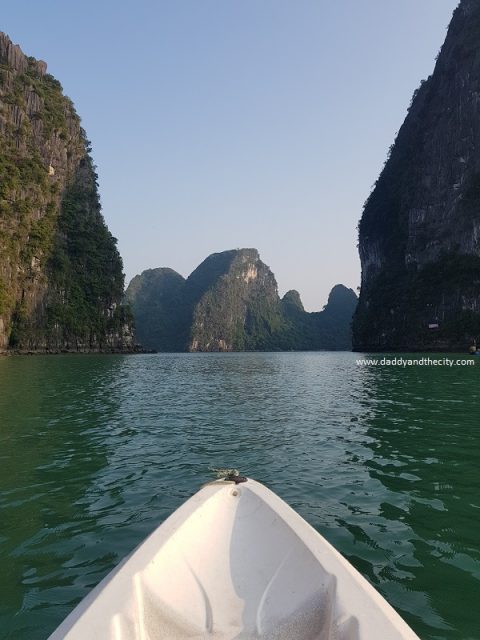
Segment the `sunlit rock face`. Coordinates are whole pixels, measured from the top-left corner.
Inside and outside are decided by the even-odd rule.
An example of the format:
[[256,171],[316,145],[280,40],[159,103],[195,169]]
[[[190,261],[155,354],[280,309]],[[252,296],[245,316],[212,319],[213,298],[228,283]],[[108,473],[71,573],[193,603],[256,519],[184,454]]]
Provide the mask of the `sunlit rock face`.
[[262,262],[256,249],[239,249],[212,254],[198,266],[186,280],[171,269],[163,268],[148,270],[133,279],[127,289],[126,298],[132,308],[135,318],[137,340],[145,347],[162,351],[222,351],[259,350],[271,346],[274,334],[283,326],[276,280],[269,268]]
[[72,102],[63,94],[61,84],[48,73],[46,63],[27,56],[4,34],[0,32],[0,350],[35,351],[122,351],[133,349],[133,331],[128,311],[121,304],[123,293],[123,267],[114,239],[109,232],[101,214],[95,171],[89,152],[89,145]]
[[466,349],[473,338],[480,337],[480,1],[463,0],[455,12],[433,73],[415,92],[409,111],[382,172],[366,204],[359,227],[359,247],[362,266],[362,284],[359,304],[354,323],[354,349],[361,350],[405,349]]
[[327,305],[322,312],[310,313],[305,311],[298,292],[290,291],[280,300],[275,276],[267,265],[262,262],[257,249],[238,249],[213,254],[201,263],[186,280],[170,269],[162,268],[145,271],[130,282],[126,296],[134,313],[138,341],[145,347],[162,351],[213,351],[351,349],[351,320],[357,301],[356,293],[338,284],[331,291]]
[[240,249],[211,255],[191,274],[186,283],[187,295],[195,299],[188,347],[189,351],[230,351],[267,349],[273,346],[275,334],[281,329],[283,321],[280,306],[277,283],[271,270],[262,262],[256,249]]

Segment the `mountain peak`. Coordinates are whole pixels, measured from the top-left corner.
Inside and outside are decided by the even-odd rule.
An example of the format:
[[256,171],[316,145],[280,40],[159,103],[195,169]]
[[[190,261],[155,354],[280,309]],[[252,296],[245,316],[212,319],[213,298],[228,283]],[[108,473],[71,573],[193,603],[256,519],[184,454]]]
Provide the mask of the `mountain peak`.
[[274,274],[261,260],[257,249],[233,249],[232,250],[211,254],[198,266],[186,280],[171,270],[165,269],[148,270],[132,279],[125,298],[131,303],[135,318],[138,338],[145,347],[166,351],[215,351],[349,349],[351,345],[350,323],[356,301],[355,293],[342,285],[335,286],[329,298],[328,310],[318,313],[306,313],[298,292],[292,289],[280,300]]
[[290,290],[285,293],[282,299],[282,304],[287,305],[295,309],[299,310],[304,311],[304,307],[299,293],[297,290]]

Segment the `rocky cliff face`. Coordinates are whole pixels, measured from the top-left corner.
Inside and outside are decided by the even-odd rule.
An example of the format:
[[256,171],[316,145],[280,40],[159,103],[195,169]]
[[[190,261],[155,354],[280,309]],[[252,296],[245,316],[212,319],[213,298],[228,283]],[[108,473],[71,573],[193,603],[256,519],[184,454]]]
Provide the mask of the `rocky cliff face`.
[[198,266],[186,280],[172,270],[164,268],[148,270],[133,279],[127,288],[126,299],[131,305],[134,314],[138,341],[145,347],[161,351],[235,351],[248,349],[255,350],[268,348],[274,334],[279,328],[282,322],[276,281],[271,271],[260,259],[256,249],[242,249],[213,254]]
[[298,291],[290,291],[280,301],[275,277],[269,268],[261,261],[257,249],[240,249],[210,255],[186,280],[170,269],[157,269],[145,271],[131,281],[126,294],[134,312],[138,339],[143,346],[163,351],[229,351],[264,350],[351,349],[350,323],[357,300],[354,292],[339,285],[332,290],[327,307],[320,313],[305,313]]
[[352,334],[351,329],[352,317],[356,308],[358,300],[354,291],[342,285],[335,285],[330,292],[327,304],[321,312],[305,312],[298,291],[288,291],[282,299],[282,310],[286,325],[278,338],[278,344],[284,350],[352,350]]
[[68,351],[129,350],[133,344],[131,320],[127,311],[120,304],[123,294],[122,261],[101,214],[95,172],[89,153],[89,144],[71,101],[63,95],[61,85],[49,74],[45,63],[26,56],[5,34],[0,35],[0,350],[13,349],[21,351]]
[[183,299],[185,280],[181,275],[169,268],[158,268],[144,271],[132,279],[127,289],[125,296],[127,303],[131,306],[136,322],[136,340],[146,349],[162,351],[183,351],[186,339],[184,326],[185,322],[184,317]]
[[189,299],[194,302],[188,351],[227,351],[260,350],[271,348],[274,334],[280,330],[282,323],[277,284],[274,276],[270,269],[262,262],[256,249],[243,249],[214,254],[206,259],[189,277],[186,284],[186,292]]
[[433,73],[415,93],[408,114],[375,187],[366,204],[359,227],[359,244],[362,267],[362,285],[359,305],[354,322],[354,348],[358,350],[407,349],[465,349],[473,338],[480,338],[480,3],[476,0],[462,0],[454,15]]

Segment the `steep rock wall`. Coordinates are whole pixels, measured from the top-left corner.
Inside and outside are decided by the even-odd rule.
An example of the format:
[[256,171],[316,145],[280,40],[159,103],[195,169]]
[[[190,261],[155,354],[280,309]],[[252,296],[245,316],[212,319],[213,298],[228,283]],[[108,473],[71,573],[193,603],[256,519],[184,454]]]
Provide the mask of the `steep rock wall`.
[[89,153],[89,144],[71,101],[63,95],[60,83],[47,73],[46,63],[27,56],[4,34],[0,33],[0,350],[14,349],[18,351],[72,351],[129,350],[134,347],[130,314],[120,304],[123,293],[122,261],[101,214],[95,172]]
[[391,150],[388,160],[366,204],[359,227],[359,247],[362,266],[362,283],[359,305],[354,321],[354,348],[358,350],[413,349],[440,349],[465,350],[472,339],[480,337],[480,3],[474,0],[463,0],[455,12],[433,73],[415,93],[406,119]]
[[276,280],[270,269],[262,262],[256,249],[241,249],[212,255],[197,268],[187,280],[186,287],[187,295],[196,302],[193,308],[188,351],[235,351],[268,349],[273,343],[273,336],[283,326]]
[[261,260],[257,249],[239,249],[212,254],[198,266],[186,280],[172,270],[164,268],[148,270],[133,278],[126,292],[126,297],[134,312],[138,339],[144,347],[164,351],[233,351],[351,349],[351,318],[357,302],[355,292],[340,285],[333,287],[324,311],[310,314],[304,310],[298,291],[290,291],[280,300],[274,274]]
[[127,289],[125,296],[126,301],[131,307],[135,318],[136,334],[136,340],[146,349],[162,351],[184,351],[187,339],[184,323],[185,323],[184,296],[185,279],[172,269],[167,268],[147,269],[132,279]]

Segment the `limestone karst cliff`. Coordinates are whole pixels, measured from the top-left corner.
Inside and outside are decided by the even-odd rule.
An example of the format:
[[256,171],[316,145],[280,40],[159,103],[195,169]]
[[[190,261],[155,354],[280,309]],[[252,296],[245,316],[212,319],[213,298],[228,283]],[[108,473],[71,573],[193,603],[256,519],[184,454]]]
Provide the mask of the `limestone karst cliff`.
[[131,305],[134,314],[138,341],[145,347],[163,351],[230,351],[266,349],[272,347],[272,336],[280,329],[282,322],[276,281],[271,271],[260,259],[256,249],[241,249],[212,254],[197,267],[186,280],[171,269],[155,269],[145,271],[130,282],[126,294],[126,299]]
[[186,293],[188,298],[194,302],[188,346],[189,351],[224,351],[265,350],[273,347],[272,340],[282,323],[277,285],[273,272],[261,261],[257,249],[245,249],[224,252],[210,256],[188,277],[186,284]]
[[183,351],[186,342],[185,329],[185,314],[183,298],[185,279],[179,274],[170,268],[158,268],[146,270],[132,279],[127,289],[125,296],[126,301],[131,307],[135,317],[136,333],[136,340],[144,349],[163,351]]
[[285,320],[283,329],[277,340],[278,346],[283,350],[352,350],[352,336],[351,329],[352,317],[356,308],[358,300],[354,291],[342,285],[338,284],[331,289],[326,306],[319,312],[305,312],[298,292],[293,290],[286,293],[281,302],[283,316]]
[[63,94],[61,84],[47,72],[47,64],[27,56],[4,34],[0,32],[0,350],[14,349],[20,351],[74,351],[129,350],[133,344],[131,317],[121,304],[124,280],[120,255],[101,215],[95,170],[89,152],[89,145],[72,102]]
[[351,319],[357,300],[354,292],[338,284],[332,291],[328,303],[323,312],[309,313],[305,311],[297,292],[289,292],[280,301],[276,280],[270,268],[263,263],[256,249],[239,249],[213,254],[201,263],[186,280],[170,269],[147,270],[132,280],[126,292],[126,298],[131,305],[134,314],[138,340],[145,347],[162,351],[213,351],[351,349]]
[[462,0],[455,12],[433,73],[416,91],[407,116],[374,189],[366,203],[359,227],[359,245],[362,268],[362,283],[359,305],[354,321],[354,348],[358,350],[410,349],[438,349],[465,350],[473,339],[480,339],[480,1]]

